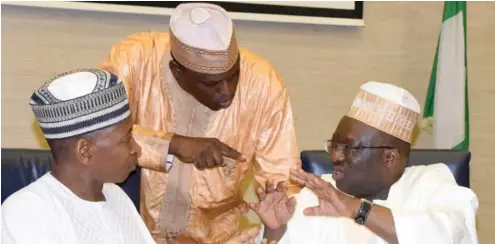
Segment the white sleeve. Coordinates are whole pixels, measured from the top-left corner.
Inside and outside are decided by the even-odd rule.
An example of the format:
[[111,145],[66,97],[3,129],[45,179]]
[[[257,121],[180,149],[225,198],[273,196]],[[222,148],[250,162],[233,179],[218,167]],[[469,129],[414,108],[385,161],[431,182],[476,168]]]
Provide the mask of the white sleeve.
[[475,222],[475,216],[477,212],[479,203],[475,194],[469,189],[450,184],[444,184],[436,191],[434,203],[425,211],[402,211],[398,209],[391,209],[393,216],[397,235],[399,243],[404,244],[436,243],[439,244],[478,244]]
[[31,192],[18,192],[18,194],[14,194],[2,204],[1,216],[2,234],[2,243],[9,244],[30,244],[34,243],[41,244],[52,244],[63,243],[62,223],[58,220],[53,206],[44,201],[43,199]]

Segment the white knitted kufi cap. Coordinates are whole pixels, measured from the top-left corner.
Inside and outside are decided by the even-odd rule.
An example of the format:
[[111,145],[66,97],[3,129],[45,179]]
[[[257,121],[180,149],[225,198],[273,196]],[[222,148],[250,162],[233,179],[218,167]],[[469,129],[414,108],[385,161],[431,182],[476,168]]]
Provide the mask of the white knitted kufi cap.
[[107,71],[98,69],[80,69],[60,74],[50,80],[44,84],[33,93],[30,100],[30,104],[36,119],[46,139],[58,139],[67,138],[80,135],[105,128],[116,124],[130,117],[130,110],[126,91],[123,83],[118,77]]
[[418,121],[421,110],[418,102],[411,93],[404,89],[391,84],[371,81],[361,86],[359,91],[347,115],[348,116],[360,121],[407,142],[411,142],[413,129]]

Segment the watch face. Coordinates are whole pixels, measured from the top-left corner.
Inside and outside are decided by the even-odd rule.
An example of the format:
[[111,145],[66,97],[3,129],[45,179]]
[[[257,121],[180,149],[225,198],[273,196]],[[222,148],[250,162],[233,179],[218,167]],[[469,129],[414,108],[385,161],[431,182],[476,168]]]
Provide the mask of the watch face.
[[364,219],[363,217],[358,217],[356,220],[357,223],[363,225],[365,220]]

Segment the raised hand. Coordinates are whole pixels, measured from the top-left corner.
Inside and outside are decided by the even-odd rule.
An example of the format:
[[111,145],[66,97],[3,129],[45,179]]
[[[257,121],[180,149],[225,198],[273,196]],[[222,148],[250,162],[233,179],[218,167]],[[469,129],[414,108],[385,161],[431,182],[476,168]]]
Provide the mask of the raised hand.
[[354,205],[350,203],[356,199],[336,189],[332,184],[313,174],[305,172],[301,169],[291,169],[290,174],[290,179],[304,185],[315,193],[319,200],[319,205],[314,207],[309,207],[304,210],[304,214],[309,215],[318,215],[340,217],[348,217],[350,218],[354,216]]
[[294,212],[296,204],[296,200],[294,197],[288,198],[286,193],[287,189],[287,182],[278,182],[276,189],[272,180],[267,180],[264,191],[261,187],[256,190],[256,192],[260,201],[259,203],[250,203],[249,205],[252,210],[258,215],[266,227],[273,229],[277,229],[282,225],[286,224],[291,217]]
[[169,153],[170,153],[180,158],[184,163],[193,163],[198,169],[211,168],[219,166],[224,166],[225,164],[223,157],[227,157],[237,161],[243,162],[247,160],[241,153],[232,148],[215,138],[205,138],[187,137],[178,135],[174,135],[170,143]]

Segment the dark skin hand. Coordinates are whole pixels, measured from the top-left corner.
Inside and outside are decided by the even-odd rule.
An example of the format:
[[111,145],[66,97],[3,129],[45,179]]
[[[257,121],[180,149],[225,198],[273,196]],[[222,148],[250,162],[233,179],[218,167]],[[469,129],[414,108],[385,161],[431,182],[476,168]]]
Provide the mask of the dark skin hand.
[[[336,189],[333,185],[317,176],[310,173],[307,173],[300,169],[291,169],[290,179],[304,185],[315,193],[319,200],[319,205],[314,207],[309,207],[304,210],[304,214],[310,216],[320,216],[343,217],[353,218],[355,217],[360,206],[360,200],[344,193]],[[365,223],[365,226],[383,239],[390,243],[398,243],[392,212],[387,208],[378,205],[374,205],[371,210]]]
[[276,189],[273,180],[268,180],[265,185],[265,189],[261,188],[261,187],[256,190],[260,203],[250,203],[249,206],[260,218],[265,225],[264,238],[270,241],[279,241],[286,231],[286,224],[292,216],[294,212],[296,204],[296,200],[295,197],[287,197],[287,182],[278,182]]
[[225,165],[224,158],[222,157],[227,157],[240,162],[245,162],[246,158],[239,152],[218,140],[214,138],[203,138],[187,137],[175,134],[172,138],[169,149],[169,153],[178,157],[185,163],[192,163],[199,169],[211,168]]

